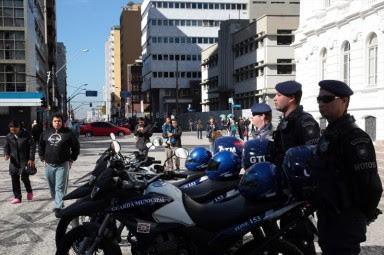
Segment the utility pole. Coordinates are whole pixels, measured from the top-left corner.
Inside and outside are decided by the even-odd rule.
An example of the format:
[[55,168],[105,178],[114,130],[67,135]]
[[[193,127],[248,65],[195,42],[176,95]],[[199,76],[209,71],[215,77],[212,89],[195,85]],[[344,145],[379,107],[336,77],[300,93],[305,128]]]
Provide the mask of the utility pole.
[[52,95],[51,110],[53,106],[54,106],[55,102],[55,84],[56,76],[57,75],[55,71],[55,67],[53,64],[52,69],[52,73],[55,74],[53,77],[52,82]]
[[49,123],[49,117],[50,119],[49,112],[50,111],[49,108],[50,103],[49,96],[49,85],[51,77],[51,71],[48,71],[47,74],[46,93],[46,100],[47,104],[46,115],[48,123]]
[[175,115],[177,116],[175,116],[177,120],[178,112],[178,108],[179,104],[178,106],[179,96],[179,91],[178,76],[179,75],[178,72],[178,58],[176,58],[176,74],[175,72],[176,80],[176,113]]

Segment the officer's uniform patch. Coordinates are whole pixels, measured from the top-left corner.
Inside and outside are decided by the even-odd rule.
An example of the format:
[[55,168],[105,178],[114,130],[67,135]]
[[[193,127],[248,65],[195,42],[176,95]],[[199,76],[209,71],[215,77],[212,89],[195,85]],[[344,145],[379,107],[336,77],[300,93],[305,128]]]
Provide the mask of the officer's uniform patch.
[[323,152],[327,151],[328,147],[330,142],[327,140],[325,139],[321,141],[319,145],[319,148],[321,152]]
[[360,143],[356,145],[354,146],[356,146],[357,156],[362,159],[367,159],[368,155],[369,155],[367,147],[365,143]]
[[365,143],[367,144],[371,141],[367,138],[363,138],[359,137],[361,138],[357,138],[351,141],[351,145],[355,145],[359,143]]

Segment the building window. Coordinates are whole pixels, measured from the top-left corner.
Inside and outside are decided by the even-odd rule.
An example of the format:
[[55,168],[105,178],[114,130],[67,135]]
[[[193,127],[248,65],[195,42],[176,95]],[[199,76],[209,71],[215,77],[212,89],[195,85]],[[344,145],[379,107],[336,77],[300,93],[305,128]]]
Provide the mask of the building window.
[[292,60],[290,59],[277,59],[277,74],[292,74],[293,70]]
[[326,74],[327,58],[327,51],[324,47],[321,51],[320,56],[320,80],[324,80],[326,78]]
[[2,92],[6,91],[7,92],[22,92],[26,91],[26,68],[24,64],[14,64],[10,65],[6,64],[0,64],[0,91]]
[[349,85],[350,83],[350,44],[347,40],[344,45],[342,49],[342,73],[343,81],[347,84]]
[[373,116],[367,116],[365,119],[365,132],[369,135],[373,142],[374,141],[376,140],[376,118]]
[[277,30],[277,45],[288,45],[292,44],[294,40],[294,36],[292,34],[292,30]]
[[378,49],[377,38],[376,34],[372,34],[368,42],[367,48],[368,64],[368,85],[376,85],[377,83],[377,57]]

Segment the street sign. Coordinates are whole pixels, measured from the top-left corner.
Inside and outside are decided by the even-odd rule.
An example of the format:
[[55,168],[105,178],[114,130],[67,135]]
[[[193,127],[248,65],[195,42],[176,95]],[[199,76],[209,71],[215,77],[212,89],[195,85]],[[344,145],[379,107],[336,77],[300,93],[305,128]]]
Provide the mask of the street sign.
[[187,112],[196,112],[196,110],[191,108],[186,109],[189,111]]
[[232,108],[241,108],[241,105],[239,104],[232,104]]
[[127,91],[121,91],[120,94],[121,99],[122,98],[126,98],[131,97],[131,92]]
[[233,98],[228,98],[228,103],[233,104]]
[[97,93],[98,95],[97,91],[93,91],[87,90],[86,93],[86,97],[97,97]]

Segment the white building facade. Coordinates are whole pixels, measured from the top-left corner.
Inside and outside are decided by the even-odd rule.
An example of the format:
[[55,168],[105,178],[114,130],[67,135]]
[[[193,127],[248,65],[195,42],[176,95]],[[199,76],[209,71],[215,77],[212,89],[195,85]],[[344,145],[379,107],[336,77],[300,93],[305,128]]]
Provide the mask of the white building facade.
[[[162,1],[144,0],[142,6],[142,47],[143,69],[143,90],[151,92],[152,113],[154,117],[161,118],[168,115],[175,114],[178,105],[178,113],[185,112],[189,106],[199,111],[201,107],[201,51],[217,42],[219,26],[222,21],[230,19],[244,19],[248,18],[247,6],[248,0],[214,0],[180,1],[174,0]],[[176,87],[178,87],[178,101],[176,105]]]
[[116,102],[120,103],[121,79],[120,74],[120,29],[117,25],[111,28],[111,29],[107,40],[105,44],[105,84],[103,88],[103,99],[105,103],[105,114],[107,120],[111,120],[113,114],[116,114],[117,108],[115,104]]
[[355,118],[358,125],[369,134],[374,141],[384,139],[384,24],[384,0],[351,0],[347,1],[335,0],[321,1],[315,0],[301,1],[300,11],[301,15],[299,29],[297,30],[294,44],[296,65],[296,80],[303,84],[303,94],[302,103],[306,111],[310,112],[320,123],[323,129],[326,125],[326,121],[320,116],[316,99],[319,90],[318,81],[325,79],[334,79],[346,82],[354,92],[348,110]]

